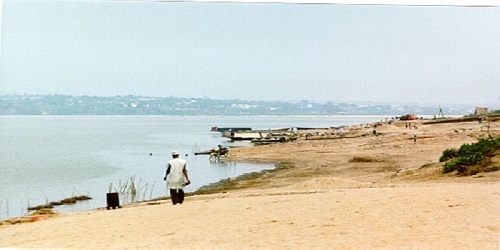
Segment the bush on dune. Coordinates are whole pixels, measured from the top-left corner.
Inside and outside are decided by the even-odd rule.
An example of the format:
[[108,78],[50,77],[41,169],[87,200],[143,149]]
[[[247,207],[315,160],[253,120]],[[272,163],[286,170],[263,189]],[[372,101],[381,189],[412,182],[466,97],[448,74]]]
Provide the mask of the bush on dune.
[[491,159],[500,149],[500,138],[493,138],[491,135],[487,138],[480,138],[477,143],[468,144],[464,144],[458,149],[446,149],[440,159],[440,162],[446,162],[443,167],[443,173],[447,173],[456,171],[461,175],[473,175],[482,172],[496,171],[500,169],[498,166],[491,166]]

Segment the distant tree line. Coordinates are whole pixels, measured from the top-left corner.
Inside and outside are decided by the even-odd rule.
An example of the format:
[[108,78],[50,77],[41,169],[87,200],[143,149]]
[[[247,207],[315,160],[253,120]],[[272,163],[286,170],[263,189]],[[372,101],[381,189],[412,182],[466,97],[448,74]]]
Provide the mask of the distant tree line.
[[[272,101],[252,101],[235,99],[231,100],[215,100],[207,98],[150,97],[132,95],[103,97],[95,96],[47,95],[0,95],[0,115],[386,115],[390,114],[401,115],[407,114],[426,115],[438,114],[440,107],[411,105],[371,104],[337,103],[330,101],[325,102],[303,101],[294,102]],[[446,115],[465,115],[470,113],[473,107],[450,107],[442,109]]]

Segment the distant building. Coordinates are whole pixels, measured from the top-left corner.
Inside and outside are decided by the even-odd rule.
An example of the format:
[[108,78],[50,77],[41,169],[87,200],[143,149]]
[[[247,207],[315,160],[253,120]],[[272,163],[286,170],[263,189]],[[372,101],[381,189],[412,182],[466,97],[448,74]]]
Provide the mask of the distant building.
[[487,114],[489,113],[488,108],[480,107],[476,107],[474,115],[482,115]]

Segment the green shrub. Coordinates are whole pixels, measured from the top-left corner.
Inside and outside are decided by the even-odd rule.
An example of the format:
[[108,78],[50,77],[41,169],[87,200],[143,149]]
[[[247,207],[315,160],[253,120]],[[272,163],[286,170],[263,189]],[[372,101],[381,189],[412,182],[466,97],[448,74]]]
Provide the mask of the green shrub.
[[477,164],[481,163],[484,159],[483,153],[479,152],[469,152],[469,153],[458,158],[459,160],[459,164],[468,166]]
[[456,170],[458,171],[460,166],[458,164],[458,160],[456,159],[453,160],[444,164],[443,167],[443,173],[448,173]]
[[438,161],[443,162],[456,157],[458,156],[458,151],[455,149],[449,148],[451,149],[446,149],[443,153],[443,154]]
[[459,149],[457,153],[459,157],[473,154],[478,153],[485,154],[493,151],[500,146],[500,138],[494,139],[490,137],[488,138],[481,138],[477,143],[467,144],[462,145]]
[[500,138],[495,139],[490,136],[487,138],[480,138],[477,143],[467,144],[463,144],[458,150],[452,149],[446,149],[440,158],[440,162],[449,161],[443,165],[443,173],[447,173],[455,171],[462,175],[472,175],[482,171],[492,171],[491,168],[486,167],[492,162],[488,157],[493,156],[496,150],[500,149]]

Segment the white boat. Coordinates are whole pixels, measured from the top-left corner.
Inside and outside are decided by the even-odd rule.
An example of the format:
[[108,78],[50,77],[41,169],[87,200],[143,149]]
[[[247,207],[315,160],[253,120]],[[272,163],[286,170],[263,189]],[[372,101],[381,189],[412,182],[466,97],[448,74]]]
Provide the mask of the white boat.
[[231,131],[227,136],[223,134],[223,136],[227,137],[233,140],[250,140],[255,139],[266,138],[269,134],[276,133],[285,132],[290,130],[289,128],[285,128],[283,129],[258,130],[242,131]]

